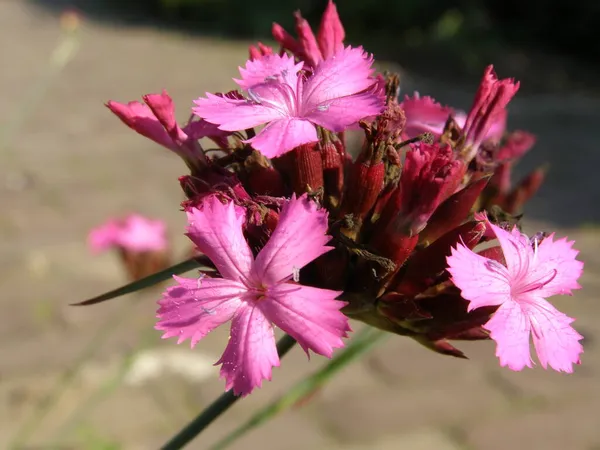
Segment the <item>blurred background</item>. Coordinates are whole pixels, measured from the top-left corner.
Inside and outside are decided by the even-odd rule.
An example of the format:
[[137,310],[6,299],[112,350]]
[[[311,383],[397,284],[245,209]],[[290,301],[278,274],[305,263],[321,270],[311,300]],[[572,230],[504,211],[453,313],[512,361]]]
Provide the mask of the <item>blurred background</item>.
[[[245,63],[248,45],[259,39],[268,44],[273,20],[292,31],[295,8],[316,26],[327,1],[153,0],[123,2],[116,0],[0,0],[0,262],[0,449],[154,449],[224,390],[213,365],[224,348],[226,329],[210,335],[193,351],[172,341],[162,342],[153,327],[159,288],[94,307],[76,308],[69,305],[127,282],[116,254],[90,255],[86,245],[87,231],[108,218],[134,211],[168,222],[175,261],[183,259],[187,250],[177,177],[187,172],[179,158],[126,128],[102,105],[109,99],[126,102],[166,88],[175,101],[181,122],[188,119],[192,100],[206,93],[231,89],[239,66]],[[572,298],[556,298],[558,308],[577,318],[576,327],[585,335],[583,363],[572,376],[542,371],[540,367],[517,374],[498,367],[492,343],[458,344],[471,360],[458,360],[433,354],[409,340],[394,336],[344,371],[319,393],[234,444],[232,448],[292,449],[406,449],[410,450],[599,449],[600,353],[597,344],[600,304],[595,297],[600,283],[600,190],[596,175],[600,162],[597,131],[600,118],[598,2],[580,0],[567,3],[417,0],[371,2],[340,0],[337,5],[350,43],[374,52],[380,68],[401,72],[402,94],[416,91],[458,108],[468,109],[486,64],[494,63],[499,76],[521,79],[521,89],[509,106],[509,127],[536,133],[539,142],[516,169],[517,177],[544,163],[549,163],[547,181],[526,208],[525,231],[550,230],[575,239],[586,267],[581,290]],[[296,348],[274,372],[274,381],[239,403],[188,448],[204,449],[324,362],[319,356],[307,363],[304,354]]]

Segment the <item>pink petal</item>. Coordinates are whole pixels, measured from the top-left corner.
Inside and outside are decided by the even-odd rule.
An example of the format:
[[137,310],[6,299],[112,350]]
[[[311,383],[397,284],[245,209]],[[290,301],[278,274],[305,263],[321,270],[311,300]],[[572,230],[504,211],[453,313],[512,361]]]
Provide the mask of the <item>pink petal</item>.
[[220,147],[225,149],[228,148],[228,138],[231,134],[231,132],[218,129],[218,125],[210,123],[203,119],[190,121],[183,129],[190,139],[197,140],[207,137],[211,139]]
[[269,240],[257,256],[255,266],[255,273],[259,281],[270,286],[289,278],[298,270],[321,255],[334,248],[325,245],[331,237],[326,234],[328,225],[326,209],[318,209],[316,204],[308,199],[306,195],[296,199],[294,194],[290,201],[283,206],[279,217],[279,221]]
[[197,106],[192,109],[195,114],[209,122],[219,125],[219,129],[227,131],[237,131],[255,127],[282,117],[281,112],[273,108],[252,102],[248,100],[239,100],[226,98],[207,93],[207,98],[200,98],[194,101]]
[[117,239],[119,231],[119,223],[115,220],[110,220],[105,223],[92,229],[88,235],[88,246],[93,253],[98,253],[106,250],[116,245],[117,245]]
[[564,238],[554,241],[554,233],[544,239],[538,246],[535,253],[532,278],[542,278],[550,274],[550,281],[548,282],[536,292],[539,296],[546,297],[560,294],[567,295],[571,295],[573,289],[578,289],[581,287],[577,281],[582,274],[584,263],[575,259],[579,252],[572,248],[574,241],[568,241]]
[[375,84],[375,79],[371,77],[373,71],[372,66],[373,58],[364,52],[362,48],[347,47],[336,53],[331,57],[318,64],[313,74],[305,83],[302,98],[303,110],[312,111],[320,105],[337,98],[355,94],[365,90]]
[[533,363],[530,354],[530,338],[531,324],[529,319],[519,303],[512,301],[508,301],[501,305],[490,320],[484,326],[490,333],[490,337],[496,341],[497,346],[496,351],[496,355],[499,359],[501,366],[508,366],[511,370],[519,371],[526,367],[532,367]]
[[149,251],[163,251],[167,249],[168,245],[166,233],[166,224],[160,220],[152,220],[137,214],[132,214],[125,218],[120,227],[116,240],[119,245],[125,249],[138,252]]
[[296,64],[294,60],[293,56],[275,54],[271,55],[267,55],[258,59],[247,61],[245,68],[239,68],[241,76],[241,80],[233,79],[242,89],[247,90],[255,85],[263,83],[272,79],[276,79],[281,82],[288,84],[295,90],[299,71],[303,68],[303,62]]
[[161,94],[148,94],[143,97],[146,103],[152,111],[154,115],[162,125],[172,140],[179,145],[183,145],[187,138],[187,136],[179,126],[176,121],[173,100],[164,89]]
[[230,338],[221,359],[215,364],[222,364],[220,374],[226,381],[226,390],[233,389],[234,394],[244,396],[250,394],[255,387],[261,387],[263,380],[271,380],[273,366],[279,366],[279,359],[276,348],[273,327],[258,307],[247,304],[239,309],[232,320]]
[[278,120],[274,120],[262,130],[253,138],[244,142],[249,143],[267,157],[271,158],[279,156],[301,145],[318,141],[317,131],[314,125],[310,121],[299,119],[283,118]]
[[121,119],[121,121],[138,133],[173,151],[179,150],[170,136],[165,130],[160,122],[155,116],[150,108],[146,105],[136,101],[125,104],[113,101],[109,101],[106,105],[111,111]]
[[528,316],[532,329],[535,348],[542,367],[546,369],[548,365],[557,371],[562,372],[573,373],[572,364],[580,364],[580,354],[584,351],[580,341],[583,337],[569,325],[575,320],[555,309],[550,303],[541,298],[532,298],[531,301],[523,304],[523,310]]
[[331,357],[334,349],[344,347],[343,339],[350,330],[347,317],[339,310],[347,303],[335,300],[342,292],[328,290],[294,284],[282,283],[269,288],[268,298],[260,303],[260,308],[268,319],[298,341],[307,354],[309,350],[327,357]]
[[406,124],[403,132],[408,139],[413,138],[425,132],[433,133],[436,137],[442,134],[446,122],[450,116],[454,116],[459,126],[463,126],[466,118],[465,114],[461,112],[457,115],[452,107],[443,106],[435,101],[432,97],[426,96],[421,97],[418,92],[415,92],[412,97],[406,96],[400,105],[404,111],[406,116]]
[[308,119],[312,122],[334,132],[341,132],[366,117],[376,115],[380,113],[382,109],[382,102],[378,97],[369,92],[362,93],[339,98],[328,101],[320,105],[315,109],[309,112],[305,112],[304,117]]
[[162,338],[178,337],[178,345],[187,339],[191,339],[191,347],[195,346],[197,342],[217,327],[230,320],[241,304],[241,297],[247,292],[247,288],[239,282],[216,278],[207,278],[189,279],[175,276],[178,286],[169,287],[159,302],[160,307],[157,312],[158,322],[154,328],[165,331]]
[[448,271],[451,275],[453,283],[460,289],[463,298],[470,301],[468,311],[484,306],[500,305],[511,299],[511,289],[508,271],[504,266],[496,261],[489,259],[475,253],[462,244],[458,244],[456,248],[451,249],[451,255],[447,257]]
[[531,266],[530,265],[533,259],[533,250],[529,238],[518,230],[516,225],[510,233],[488,221],[486,226],[493,232],[501,246],[506,262],[510,279],[514,281],[520,280],[527,276]]
[[226,205],[222,204],[214,195],[204,198],[202,210],[193,208],[187,212],[189,225],[187,235],[196,245],[199,251],[207,256],[215,265],[223,278],[238,281],[245,281],[250,273],[253,262],[253,255],[243,235],[242,226],[245,221],[245,211],[231,202]]

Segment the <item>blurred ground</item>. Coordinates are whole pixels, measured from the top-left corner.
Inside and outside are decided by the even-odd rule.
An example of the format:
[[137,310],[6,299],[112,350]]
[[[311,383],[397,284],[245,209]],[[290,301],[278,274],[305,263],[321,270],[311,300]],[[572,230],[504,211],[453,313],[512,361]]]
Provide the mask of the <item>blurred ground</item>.
[[[109,216],[132,210],[168,220],[179,253],[184,249],[184,216],[178,212],[180,193],[176,178],[185,172],[183,164],[173,155],[128,130],[102,106],[107,99],[127,101],[166,87],[176,102],[180,119],[185,121],[192,100],[206,92],[231,88],[231,79],[245,59],[247,44],[189,37],[142,27],[132,28],[87,23],[82,33],[82,49],[0,156],[0,236],[0,281],[2,314],[0,321],[0,448],[6,448],[12,435],[40,406],[49,390],[101,331],[121,320],[121,326],[65,391],[61,401],[21,449],[149,449],[156,448],[223,390],[212,362],[223,349],[224,332],[212,334],[193,352],[170,341],[161,343],[153,327],[156,293],[146,293],[138,303],[133,297],[85,310],[67,305],[124,282],[112,256],[90,258],[85,247],[86,231]],[[548,182],[526,211],[529,229],[557,230],[576,239],[586,265],[582,291],[573,298],[557,299],[558,306],[578,318],[577,327],[587,336],[583,364],[571,377],[537,369],[515,374],[498,367],[491,343],[461,345],[472,360],[456,360],[429,353],[411,341],[394,336],[361,362],[350,367],[308,404],[287,413],[238,442],[233,448],[294,449],[385,449],[434,450],[557,449],[590,450],[600,448],[600,432],[598,428],[600,351],[597,344],[600,309],[595,297],[600,281],[600,235],[594,225],[600,221],[600,189],[593,174],[600,163],[600,152],[596,151],[600,101],[593,94],[529,93],[526,85],[511,106],[511,127],[533,131],[540,138],[535,150],[525,159],[521,172],[547,160],[551,165]],[[40,76],[59,35],[56,18],[18,0],[0,2],[0,125],[12,121],[30,88]],[[315,356],[309,364],[299,350],[295,350],[274,373],[274,381],[237,405],[189,448],[202,449],[249,416],[257,407],[324,362]],[[419,90],[458,107],[468,108],[479,79],[463,85],[424,79],[404,64],[403,91]],[[90,399],[97,388],[110,389],[111,380],[122,368],[122,359],[139,346],[146,348],[123,384],[101,403]],[[157,365],[163,360],[170,361],[168,369]]]

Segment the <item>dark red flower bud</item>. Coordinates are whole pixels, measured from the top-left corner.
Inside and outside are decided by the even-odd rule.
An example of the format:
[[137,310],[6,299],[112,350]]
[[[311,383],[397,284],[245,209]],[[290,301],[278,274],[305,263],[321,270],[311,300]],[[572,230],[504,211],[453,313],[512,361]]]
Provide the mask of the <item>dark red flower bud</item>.
[[471,249],[479,243],[484,234],[486,227],[485,223],[470,221],[446,233],[430,245],[416,252],[410,259],[403,270],[398,274],[390,286],[391,290],[405,295],[414,296],[440,281],[439,276],[444,275],[447,265],[447,257],[451,252],[451,248],[461,243]]
[[518,130],[513,132],[508,135],[504,143],[497,152],[494,159],[501,162],[508,160],[512,161],[520,158],[532,148],[536,141],[535,135],[527,132]]
[[460,225],[468,216],[479,196],[491,177],[487,176],[473,182],[451,196],[440,205],[431,217],[426,227],[420,234],[422,242],[427,242],[431,243],[450,230]]
[[257,151],[253,151],[249,157],[244,160],[244,167],[247,177],[248,185],[253,192],[258,195],[265,195],[277,197],[285,195],[285,187],[281,175],[278,170],[272,167],[267,158]]
[[393,218],[389,225],[397,232],[401,230],[404,234],[411,236],[417,234],[426,226],[429,219],[441,202],[454,192],[464,174],[465,167],[463,162],[455,159],[452,150],[449,146],[440,146],[436,144],[418,143],[411,145],[411,150],[407,152],[405,162],[400,179],[400,183],[396,193],[388,203],[387,209],[394,209],[390,212]]
[[293,172],[292,177],[293,189],[296,194],[301,195],[306,192],[313,193],[320,190],[324,187],[323,168],[323,163],[320,149],[318,143],[312,143],[299,146],[293,151],[295,164],[293,166]]
[[523,206],[539,189],[545,179],[546,167],[536,169],[525,177],[513,190],[508,196],[503,207],[506,212],[513,214],[521,211]]

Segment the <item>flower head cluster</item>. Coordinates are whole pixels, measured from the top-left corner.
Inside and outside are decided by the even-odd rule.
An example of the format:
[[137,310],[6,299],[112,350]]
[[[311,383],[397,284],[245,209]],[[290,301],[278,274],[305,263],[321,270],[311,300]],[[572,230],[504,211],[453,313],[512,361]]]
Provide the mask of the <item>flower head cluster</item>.
[[[261,44],[250,49],[251,58],[240,71],[239,91],[207,95],[195,101],[194,115],[201,118],[181,128],[174,122],[172,104],[166,93],[145,97],[146,105],[108,103],[111,110],[133,129],[183,156],[191,172],[179,178],[187,199],[182,204],[190,219],[189,236],[198,251],[211,260],[216,271],[193,279],[179,278],[160,300],[158,329],[180,341],[190,339],[193,346],[215,327],[231,320],[230,340],[219,363],[228,388],[244,396],[271,376],[272,367],[279,364],[272,331],[276,325],[294,337],[304,348],[329,357],[349,331],[348,317],[399,335],[408,336],[438,353],[464,357],[450,340],[496,339],[500,363],[516,370],[531,365],[528,348],[531,333],[542,365],[568,372],[579,361],[581,336],[570,326],[572,319],[554,309],[544,298],[575,289],[582,267],[570,242],[549,238],[529,240],[516,229],[508,231],[492,222],[510,221],[542,183],[539,174],[510,187],[510,168],[535,142],[527,132],[506,133],[506,106],[520,85],[511,79],[497,80],[492,67],[486,68],[471,110],[465,114],[418,95],[398,101],[399,77],[373,74],[372,59],[361,48],[343,47],[344,32],[334,5],[330,0],[317,37],[300,15],[296,15],[297,40],[275,25],[274,34],[282,46],[280,53]],[[361,148],[352,148],[344,133],[349,127],[362,130],[364,137]],[[203,149],[196,138],[209,135],[219,148]],[[479,250],[479,245],[497,237],[500,246]],[[478,213],[487,211],[494,220],[483,219]]]

